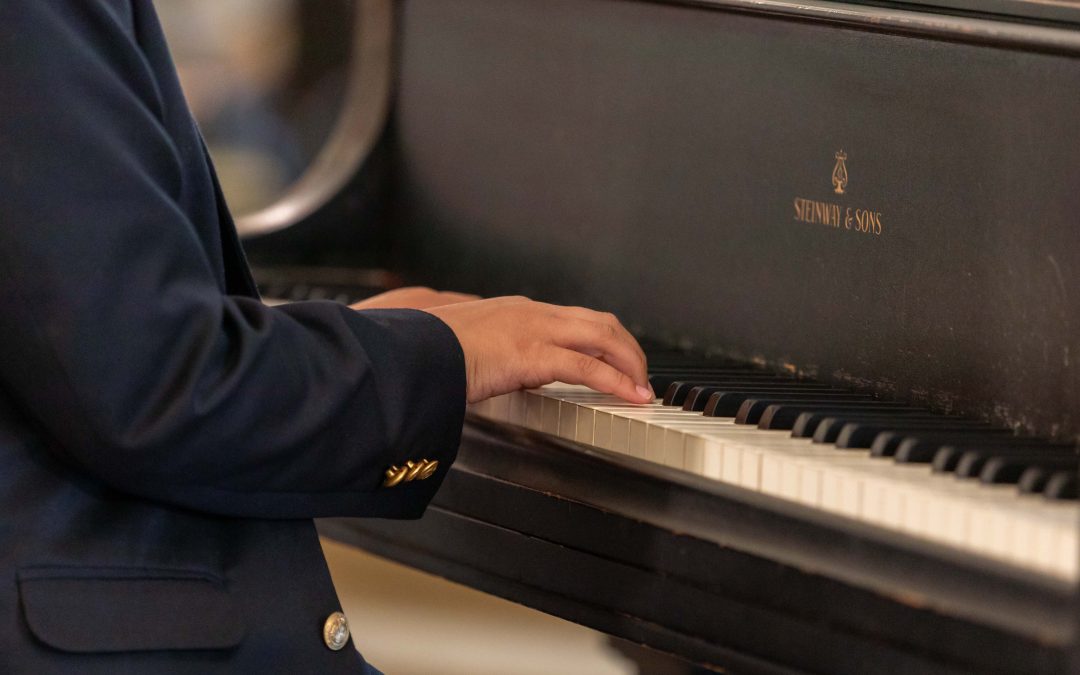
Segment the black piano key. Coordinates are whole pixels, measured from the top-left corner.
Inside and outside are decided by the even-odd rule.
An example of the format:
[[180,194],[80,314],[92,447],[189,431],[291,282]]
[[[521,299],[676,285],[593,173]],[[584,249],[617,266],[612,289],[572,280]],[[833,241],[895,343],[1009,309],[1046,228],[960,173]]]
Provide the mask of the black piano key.
[[[944,441],[940,436],[929,434],[917,434],[900,432],[901,437],[893,455],[898,463],[930,463],[939,449],[944,445],[954,445],[954,437]],[[1029,446],[1036,447],[1049,446],[1048,442],[1038,438],[1027,436],[1012,436],[1005,438],[1000,437],[986,438],[976,445],[970,445],[968,449],[975,449],[989,445],[995,445],[1017,447]],[[873,454],[874,449],[870,448]]]
[[[751,383],[744,383],[731,386],[712,385],[695,387],[690,390],[682,404],[682,410],[700,412],[704,411],[712,394],[723,391],[750,391]],[[789,380],[774,383],[764,382],[753,384],[753,393],[763,393],[775,391],[811,392],[815,391],[825,393],[839,391],[845,391],[817,383],[802,383]]]
[[[654,369],[650,366],[649,375],[649,382],[655,392],[665,392],[672,383],[678,381],[701,381],[720,380],[747,375],[751,373],[760,372],[747,369],[722,369],[706,371],[699,371],[674,369],[669,371]],[[765,377],[775,377],[772,373],[761,375]]]
[[[835,413],[824,411],[810,411],[800,414],[792,426],[792,436],[802,438],[813,438],[821,423],[828,419],[835,423],[867,418],[878,419],[892,419],[896,418],[911,419],[941,419],[942,416],[927,412],[917,411],[908,413],[871,410],[865,412],[857,411]],[[838,432],[839,428],[833,432],[833,439]]]
[[[767,395],[773,395],[790,394],[794,395],[813,394],[827,395],[836,394],[848,394],[848,391],[817,383],[803,383],[788,381],[767,382],[769,381],[753,382],[744,381],[733,383],[729,385],[703,385],[698,392],[696,388],[692,388],[682,403],[684,411],[698,406],[701,412],[708,406],[708,399],[715,393],[720,392],[743,393]],[[694,395],[690,403],[690,393]]]
[[959,478],[968,478],[979,475],[988,458],[987,454],[972,451],[968,451],[961,454],[955,468],[954,474]]
[[827,402],[834,401],[871,400],[863,395],[851,393],[832,393],[810,392],[803,394],[792,393],[775,396],[769,399],[764,399],[753,392],[727,391],[712,393],[704,411],[704,416],[725,417],[735,417],[743,403],[750,398],[757,400],[769,400],[775,403],[792,403],[816,401]]
[[1039,468],[1046,470],[1080,470],[1080,457],[1038,458],[994,455],[987,460],[978,477],[981,482],[989,484],[1017,483],[1028,469]]
[[[932,470],[936,473],[947,473],[956,471],[962,458],[969,453],[981,454],[985,456],[991,456],[995,453],[1003,454],[1009,451],[991,447],[979,447],[978,445],[949,444],[941,446],[935,454],[931,463]],[[1050,447],[1030,448],[1033,454],[1037,453],[1039,457],[1061,456],[1068,457],[1075,453],[1069,445],[1063,447]],[[1011,454],[1021,454],[1019,450],[1027,450],[1019,448]]]
[[967,445],[974,449],[985,447],[1020,447],[1026,444],[1038,444],[1047,445],[1046,441],[1029,437],[1017,437],[999,427],[977,427],[975,431],[965,429],[960,431],[932,429],[912,431],[902,429],[879,434],[870,447],[871,455],[877,457],[895,457],[901,446],[906,444],[907,448],[904,459],[898,460],[902,463],[914,463],[911,458],[920,458],[923,463],[930,461],[939,446],[951,444]]
[[1043,491],[1049,479],[1054,474],[1055,470],[1051,468],[1038,466],[1028,468],[1022,472],[1017,484],[1019,492],[1026,494],[1037,494]]
[[861,401],[872,402],[873,399],[860,394],[837,394],[829,393],[821,396],[807,395],[792,395],[760,396],[756,395],[744,401],[737,410],[735,417],[735,424],[750,424],[757,425],[766,409],[772,405],[795,404],[804,401],[808,403],[826,403],[830,401]]
[[687,381],[681,380],[672,381],[663,391],[661,401],[663,405],[668,406],[678,405],[674,402],[684,400],[689,391],[695,387],[714,382],[723,382],[714,380],[707,382],[703,382],[699,380],[693,380]]
[[1057,471],[1052,474],[1047,482],[1042,494],[1048,499],[1061,500],[1074,500],[1078,498],[1078,476],[1076,471]]
[[835,443],[846,425],[853,423],[876,424],[888,431],[907,429],[913,426],[939,425],[945,422],[951,422],[957,419],[933,414],[902,416],[879,412],[872,413],[846,413],[838,415],[826,415],[818,423],[816,428],[811,436],[815,443]]
[[954,471],[958,462],[964,451],[959,447],[952,445],[944,445],[939,448],[932,459],[931,464],[932,471],[936,473],[946,473]]
[[[664,392],[663,404],[671,406],[682,406],[690,392],[699,387],[715,387],[719,390],[726,389],[740,389],[767,391],[773,389],[799,387],[794,381],[763,375],[761,376],[733,376],[728,378],[690,379],[672,382]],[[824,388],[824,385],[805,385],[814,388]]]
[[1026,461],[1033,464],[1038,459],[1033,452],[1000,450],[993,452],[974,450],[969,450],[960,454],[955,470],[955,475],[959,478],[978,478],[990,459],[1015,460]]
[[959,454],[955,470],[958,476],[967,477],[975,477],[989,459],[1002,458],[1027,459],[1033,464],[1044,459],[1056,459],[1075,460],[1079,459],[1072,447],[1057,447],[1046,444],[1039,446],[1026,446],[1022,445],[1010,446],[998,446],[980,444],[970,446],[954,445]]
[[[1057,449],[1070,447],[1051,443],[1041,438],[1016,436],[983,438],[976,443],[966,443],[964,438],[944,439],[937,435],[896,432],[900,438],[894,454],[896,461],[902,463],[930,463],[942,445],[957,445],[966,450],[974,450],[993,447],[1012,448],[1030,447],[1036,449]],[[875,443],[882,439],[878,438]]]
[[724,389],[724,387],[714,386],[699,386],[691,389],[683,403],[682,409],[685,411],[695,411],[699,412],[703,411],[711,394]]
[[776,404],[768,407],[762,415],[758,423],[760,429],[771,430],[791,430],[799,416],[804,412],[825,413],[836,415],[853,412],[872,411],[878,411],[897,414],[918,413],[931,414],[926,409],[911,407],[901,402],[881,401],[854,401],[849,403],[831,404]]
[[685,380],[688,378],[709,379],[714,379],[720,377],[731,376],[730,372],[726,373],[710,374],[700,374],[696,375],[692,373],[678,372],[658,372],[650,369],[648,376],[649,383],[654,392],[665,393],[672,383]]
[[835,440],[837,447],[845,449],[869,449],[877,436],[883,432],[898,431],[925,431],[943,433],[954,432],[978,432],[984,434],[1003,434],[1008,435],[1013,432],[1008,429],[995,429],[980,422],[957,420],[935,420],[913,421],[896,420],[883,422],[861,421],[850,422],[841,428]]

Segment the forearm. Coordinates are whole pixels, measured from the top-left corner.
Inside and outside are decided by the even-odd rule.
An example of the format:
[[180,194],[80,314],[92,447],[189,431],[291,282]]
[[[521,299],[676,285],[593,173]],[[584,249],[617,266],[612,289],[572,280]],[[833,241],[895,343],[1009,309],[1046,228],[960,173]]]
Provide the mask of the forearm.
[[290,516],[361,515],[373,508],[366,498],[380,493],[385,468],[414,458],[440,461],[438,475],[422,484],[396,487],[395,492],[423,492],[434,487],[455,454],[464,407],[464,365],[453,333],[432,316],[409,310],[356,312],[332,303],[304,303],[271,310],[248,298],[210,298],[169,318],[150,308],[141,316],[95,323],[89,311],[68,321],[39,316],[26,304],[16,315],[19,335],[10,338],[2,375],[34,413],[62,453],[88,473],[121,490],[194,508],[222,513]]

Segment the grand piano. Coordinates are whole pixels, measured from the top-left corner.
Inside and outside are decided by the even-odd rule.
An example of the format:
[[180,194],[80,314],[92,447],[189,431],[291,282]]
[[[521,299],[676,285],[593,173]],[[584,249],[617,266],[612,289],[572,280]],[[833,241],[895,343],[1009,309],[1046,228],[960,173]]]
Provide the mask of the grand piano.
[[250,257],[268,297],[348,299],[397,282],[418,283],[489,295],[516,294],[613,310],[651,346],[654,383],[666,400],[636,409],[565,386],[516,394],[474,406],[457,460],[429,511],[420,521],[325,520],[324,535],[710,668],[731,672],[1080,673],[1077,458],[1080,421],[1080,4],[1064,0],[936,0],[837,2],[822,0],[359,0],[344,110],[322,156],[280,203],[240,219]]

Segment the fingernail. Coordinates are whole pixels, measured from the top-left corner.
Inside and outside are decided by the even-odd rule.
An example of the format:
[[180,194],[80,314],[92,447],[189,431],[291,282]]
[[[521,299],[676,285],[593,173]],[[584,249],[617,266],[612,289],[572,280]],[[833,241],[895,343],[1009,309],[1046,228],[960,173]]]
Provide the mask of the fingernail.
[[643,398],[647,398],[652,401],[655,397],[654,392],[649,388],[639,385],[636,388],[637,393]]

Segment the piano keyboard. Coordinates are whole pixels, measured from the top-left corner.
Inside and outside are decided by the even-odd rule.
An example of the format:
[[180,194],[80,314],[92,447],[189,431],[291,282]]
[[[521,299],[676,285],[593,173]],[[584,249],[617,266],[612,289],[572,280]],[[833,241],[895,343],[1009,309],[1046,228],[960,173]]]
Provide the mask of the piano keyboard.
[[391,273],[376,269],[344,269],[325,267],[287,267],[261,266],[253,269],[262,298],[267,304],[274,305],[297,301],[318,300],[327,300],[345,304],[352,304],[384,291],[401,286],[401,280]]
[[[582,387],[557,383],[542,388],[503,395],[471,406],[469,412],[492,420],[517,425],[613,452],[621,453],[864,522],[1074,583],[1080,580],[1080,506],[1075,499],[1077,460],[1074,450],[1034,440],[1029,442],[978,423],[926,413],[916,408],[870,400],[829,388],[787,380],[791,387],[768,380],[756,381],[749,371],[745,375],[719,374],[718,378],[737,377],[746,391],[726,404],[716,391],[696,391],[688,382],[680,388],[662,375],[652,381],[666,386],[666,400],[638,406]],[[1035,446],[1046,458],[1032,460],[1025,450]],[[985,483],[987,471],[1008,482]],[[907,459],[903,462],[894,459],[898,451]],[[933,452],[921,440],[930,439]],[[989,450],[980,456],[980,443]],[[960,479],[958,472],[975,476]]]

